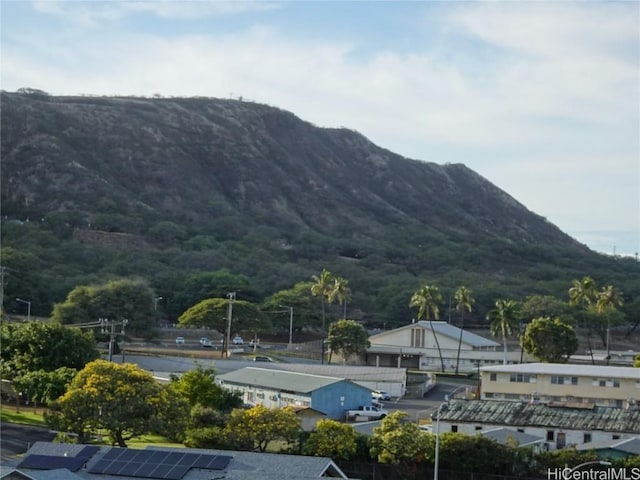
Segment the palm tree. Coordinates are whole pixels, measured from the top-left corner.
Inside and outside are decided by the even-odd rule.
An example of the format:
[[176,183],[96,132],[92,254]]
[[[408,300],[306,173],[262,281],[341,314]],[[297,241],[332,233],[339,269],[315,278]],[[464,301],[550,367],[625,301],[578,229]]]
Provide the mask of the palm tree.
[[504,352],[503,363],[507,365],[507,337],[511,335],[512,333],[516,318],[518,309],[518,304],[516,301],[507,299],[498,299],[495,304],[495,308],[490,311],[487,315],[487,320],[491,321],[490,329],[492,334],[495,336],[502,335]]
[[322,316],[322,328],[323,334],[326,330],[325,309],[325,298],[328,298],[330,293],[333,280],[333,275],[324,268],[319,276],[313,275],[312,279],[314,282],[311,287],[311,294],[314,296],[321,296]]
[[410,300],[409,307],[418,307],[418,320],[424,317],[429,323],[436,345],[440,359],[442,373],[445,369],[444,362],[438,339],[432,323],[431,314],[437,321],[439,317],[439,309],[438,304],[442,301],[442,297],[437,287],[435,286],[425,285],[413,294]]
[[[624,304],[622,297],[621,292],[613,286],[609,285],[596,294],[596,310],[598,314],[603,315],[609,310],[614,310],[618,307],[620,307]],[[607,353],[607,365],[609,364],[610,356],[610,341],[609,337],[610,333],[609,318],[607,318],[607,339],[606,343]]]
[[459,373],[459,363],[464,322],[464,311],[465,309],[470,312],[475,301],[471,295],[471,291],[465,286],[461,286],[455,291],[454,298],[456,302],[456,310],[460,311],[461,315],[461,320],[459,337],[456,360],[456,366],[455,373]]
[[335,300],[340,305],[344,305],[343,314],[343,319],[346,319],[347,301],[350,300],[350,290],[348,287],[348,281],[341,277],[333,277],[333,285],[330,287],[328,295],[328,300],[330,304]]
[[591,342],[591,324],[586,321],[585,311],[596,302],[597,291],[596,282],[590,277],[586,276],[581,280],[572,280],[572,287],[568,290],[569,296],[569,304],[573,306],[580,305],[583,309],[582,315],[583,317],[583,323],[586,323],[587,327],[587,336],[588,346],[593,366],[595,364]]

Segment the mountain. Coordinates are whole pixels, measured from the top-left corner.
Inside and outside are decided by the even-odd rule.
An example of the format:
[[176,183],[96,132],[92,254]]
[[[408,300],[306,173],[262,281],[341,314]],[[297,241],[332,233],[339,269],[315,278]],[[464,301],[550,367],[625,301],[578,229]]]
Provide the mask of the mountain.
[[[637,263],[596,254],[462,164],[440,164],[402,157],[376,145],[352,130],[319,128],[275,107],[236,100],[197,98],[56,97],[28,89],[20,93],[2,92],[2,189],[3,245],[17,248],[26,228],[59,236],[61,248],[95,249],[68,259],[71,273],[56,276],[54,246],[30,247],[47,279],[61,283],[57,289],[42,295],[45,306],[61,299],[75,281],[136,274],[161,290],[161,273],[227,270],[247,277],[254,296],[259,299],[299,282],[325,267],[349,280],[354,303],[366,317],[381,318],[411,315],[398,297],[426,281],[453,288],[466,281],[488,306],[498,293],[558,293],[569,288],[570,279],[590,275],[627,284],[632,273],[637,275]],[[157,266],[134,269],[134,264],[117,266],[120,257],[133,249]],[[380,302],[384,298],[398,305],[394,314]],[[87,259],[98,252],[104,252],[105,260]]]

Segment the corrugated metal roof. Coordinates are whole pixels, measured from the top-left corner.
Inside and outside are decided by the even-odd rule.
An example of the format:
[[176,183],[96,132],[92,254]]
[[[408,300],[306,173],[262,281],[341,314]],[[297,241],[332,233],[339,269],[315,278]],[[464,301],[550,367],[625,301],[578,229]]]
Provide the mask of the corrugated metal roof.
[[[379,333],[370,337],[370,341],[375,342],[377,337],[386,335],[394,331],[412,328],[419,326],[429,330],[431,330],[431,325],[433,325],[433,329],[436,333],[436,335],[443,335],[449,337],[458,341],[460,334],[460,328],[443,321],[432,321],[431,323],[423,320],[389,331]],[[462,329],[462,342],[470,345],[473,347],[497,347],[501,345],[499,343],[466,330]]]
[[[462,342],[473,346],[473,347],[496,346],[501,346],[498,342],[492,340],[462,329]],[[443,321],[432,321],[433,327],[437,335],[444,335],[458,340],[460,333],[460,328]],[[431,327],[428,321],[419,321],[417,323],[425,328],[430,329]]]
[[617,439],[603,442],[589,442],[576,447],[579,451],[602,450],[611,449],[620,451],[634,455],[640,455],[640,437],[635,437],[622,440]]
[[481,431],[480,434],[485,437],[492,439],[501,444],[505,445],[512,441],[516,441],[519,446],[528,446],[532,444],[544,442],[544,438],[502,427],[500,428],[496,428],[489,430]]
[[217,376],[216,378],[225,382],[246,385],[253,385],[265,388],[284,390],[303,393],[308,393],[336,383],[345,381],[344,379],[332,377],[277,370],[251,367],[245,367],[245,368]]
[[603,378],[628,378],[640,380],[640,368],[616,366],[582,365],[559,363],[525,363],[519,364],[492,366],[480,367],[481,371],[493,372],[539,374],[554,375],[579,376],[585,376]]
[[553,407],[543,404],[537,404],[509,401],[487,400],[455,400],[450,403],[449,409],[442,409],[440,420],[452,423],[457,422],[512,426],[531,426],[568,429],[569,430],[599,430],[611,432],[640,433],[640,411],[636,411],[614,408],[596,407],[590,410],[585,409],[558,407]]
[[332,365],[295,364],[276,363],[272,366],[267,367],[277,369],[317,375],[322,375],[356,381],[373,381],[380,382],[385,381],[406,382],[406,368],[377,367],[373,366]]

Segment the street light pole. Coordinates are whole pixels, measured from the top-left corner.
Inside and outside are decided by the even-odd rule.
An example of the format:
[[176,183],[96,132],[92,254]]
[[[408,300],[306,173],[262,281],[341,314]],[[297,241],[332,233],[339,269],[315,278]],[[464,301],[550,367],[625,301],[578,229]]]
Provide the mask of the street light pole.
[[226,358],[229,358],[230,340],[231,330],[232,316],[233,302],[236,298],[236,292],[231,292],[226,295],[229,299],[227,311],[227,321],[226,344]]
[[436,425],[435,432],[436,438],[435,449],[434,468],[434,472],[433,479],[438,480],[439,468],[439,448],[440,426],[440,416],[442,408],[447,403],[442,403],[438,408],[436,415]]
[[161,296],[156,296],[154,300],[154,311],[158,311],[157,310],[158,301],[163,299],[163,297]]
[[31,312],[31,301],[27,301],[20,298],[16,298],[16,301],[26,304],[27,304],[28,315],[27,322],[30,322]]
[[289,309],[290,318],[289,325],[289,340],[288,345],[290,350],[292,347],[292,343],[293,323],[293,307],[284,305],[279,305],[280,307]]

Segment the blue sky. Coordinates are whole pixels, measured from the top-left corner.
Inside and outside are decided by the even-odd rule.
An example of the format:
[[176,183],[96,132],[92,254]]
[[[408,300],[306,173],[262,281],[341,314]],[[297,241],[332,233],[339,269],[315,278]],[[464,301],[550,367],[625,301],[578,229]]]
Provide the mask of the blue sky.
[[463,163],[591,249],[610,254],[640,253],[640,2],[518,2],[324,1],[254,2],[184,1],[38,2],[1,0],[1,88],[10,92],[22,87],[40,88],[52,94],[141,95],[237,97],[277,106],[319,126],[356,129],[378,145],[410,158],[440,163]]

